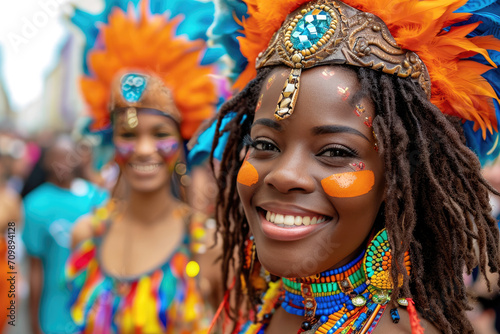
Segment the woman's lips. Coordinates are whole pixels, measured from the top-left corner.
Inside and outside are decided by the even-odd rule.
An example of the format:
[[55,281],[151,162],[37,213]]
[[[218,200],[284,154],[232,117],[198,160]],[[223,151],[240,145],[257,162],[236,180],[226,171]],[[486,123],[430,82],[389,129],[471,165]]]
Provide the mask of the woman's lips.
[[301,239],[306,237],[317,230],[323,228],[327,223],[331,221],[331,217],[311,214],[312,215],[303,215],[281,214],[265,210],[259,208],[258,212],[261,219],[262,232],[269,238],[282,241],[292,241]]

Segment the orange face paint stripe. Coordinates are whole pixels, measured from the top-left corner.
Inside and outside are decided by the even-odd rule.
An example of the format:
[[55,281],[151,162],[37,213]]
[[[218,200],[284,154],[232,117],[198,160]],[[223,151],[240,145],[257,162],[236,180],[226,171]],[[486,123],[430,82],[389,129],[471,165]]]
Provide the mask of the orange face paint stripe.
[[246,186],[252,186],[252,185],[257,183],[259,179],[259,176],[257,171],[254,166],[247,161],[245,161],[238,172],[237,181],[239,183]]
[[343,198],[348,198],[360,196],[368,193],[373,188],[375,180],[373,171],[368,170],[364,170],[360,171],[334,174],[322,180],[321,183],[323,188],[328,195],[332,197]]

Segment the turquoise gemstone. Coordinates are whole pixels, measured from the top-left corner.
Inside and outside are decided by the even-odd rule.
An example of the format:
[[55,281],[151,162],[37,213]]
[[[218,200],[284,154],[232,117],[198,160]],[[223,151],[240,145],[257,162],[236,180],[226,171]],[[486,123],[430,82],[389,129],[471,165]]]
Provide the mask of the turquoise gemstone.
[[329,13],[319,9],[314,9],[303,16],[299,21],[293,30],[290,39],[295,49],[299,50],[303,50],[311,48],[314,45],[323,37],[330,27],[330,25],[332,18]]
[[122,78],[121,83],[121,88],[123,96],[127,102],[134,103],[139,101],[146,87],[146,79],[144,76],[137,74],[127,74]]

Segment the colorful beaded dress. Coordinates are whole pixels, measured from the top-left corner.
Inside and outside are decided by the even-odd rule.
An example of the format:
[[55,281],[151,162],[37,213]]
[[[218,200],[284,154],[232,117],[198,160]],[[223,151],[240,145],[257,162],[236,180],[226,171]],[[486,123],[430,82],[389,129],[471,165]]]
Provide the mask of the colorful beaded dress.
[[71,306],[72,316],[82,333],[187,333],[205,333],[208,326],[209,315],[197,287],[199,286],[196,277],[199,267],[191,258],[193,253],[199,249],[204,233],[203,227],[204,221],[203,216],[198,214],[188,215],[185,238],[162,265],[144,274],[129,278],[118,278],[106,272],[100,261],[100,249],[111,220],[110,212],[112,204],[97,210],[93,218],[94,233],[95,237],[82,243],[69,259],[67,266],[67,275],[72,293]]

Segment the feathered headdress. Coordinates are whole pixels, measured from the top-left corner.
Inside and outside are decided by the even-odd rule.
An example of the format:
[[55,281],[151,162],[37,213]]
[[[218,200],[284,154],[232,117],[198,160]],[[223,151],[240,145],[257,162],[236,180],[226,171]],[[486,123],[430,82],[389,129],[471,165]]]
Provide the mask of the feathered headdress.
[[218,100],[216,87],[210,75],[215,72],[214,67],[199,65],[207,46],[203,40],[191,41],[183,37],[176,36],[176,29],[183,17],[178,16],[170,20],[161,15],[150,15],[147,11],[147,2],[143,0],[138,16],[131,7],[127,13],[119,9],[115,9],[109,17],[109,23],[101,27],[100,36],[95,48],[89,52],[88,59],[89,70],[90,74],[81,78],[81,86],[84,98],[88,105],[94,122],[92,128],[96,131],[110,126],[110,113],[108,109],[112,83],[116,75],[126,69],[136,70],[143,72],[153,73],[162,80],[165,86],[170,90],[175,104],[181,115],[181,134],[184,139],[189,139],[197,129],[201,122],[211,116]]
[[[500,71],[497,66],[500,62],[500,38],[499,18],[500,6],[493,0],[388,0],[373,0],[369,1],[351,0],[341,0],[346,4],[361,11],[373,14],[382,19],[401,48],[415,52],[427,67],[432,85],[431,100],[443,113],[460,117],[464,122],[464,129],[470,146],[479,156],[483,164],[497,157],[500,150],[498,134],[500,82]],[[237,37],[241,53],[247,60],[246,65],[240,62],[240,74],[233,87],[240,89],[256,76],[256,59],[268,46],[271,39],[289,14],[308,1],[304,0],[279,0],[270,2],[265,0],[236,1],[247,5],[247,13],[242,13],[241,8],[234,6],[235,1],[222,1],[227,6],[233,5],[233,15],[241,26],[241,36]],[[215,23],[215,30],[222,30],[219,23]],[[229,54],[234,53],[235,49],[230,49]]]
[[[184,18],[178,25],[176,31],[176,35],[185,35],[191,40],[201,39],[207,41],[207,31],[213,22],[215,8],[213,2],[203,2],[196,0],[149,0],[149,9],[152,14],[168,15],[170,17],[175,17],[180,15]],[[70,19],[72,23],[78,27],[83,33],[85,37],[85,41],[83,57],[83,69],[85,74],[89,74],[87,58],[87,53],[96,46],[98,40],[99,30],[102,25],[109,23],[109,19],[112,11],[118,8],[124,11],[128,10],[130,6],[137,7],[141,0],[104,0],[104,8],[102,12],[96,13],[91,13],[76,7],[73,14]],[[223,48],[211,47],[206,50],[203,59],[202,64],[210,64],[218,60],[224,53]],[[195,7],[197,10],[190,10]]]

